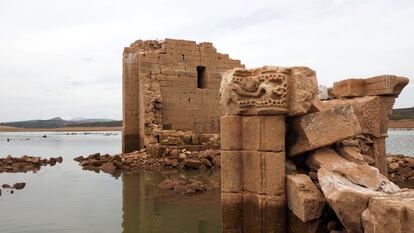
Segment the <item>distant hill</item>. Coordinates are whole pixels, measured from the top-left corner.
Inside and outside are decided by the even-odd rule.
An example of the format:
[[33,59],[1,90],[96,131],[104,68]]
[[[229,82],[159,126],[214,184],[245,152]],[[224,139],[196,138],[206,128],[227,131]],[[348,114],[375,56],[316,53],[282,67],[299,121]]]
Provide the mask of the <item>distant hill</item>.
[[393,110],[391,117],[392,120],[397,120],[410,119],[414,119],[414,107],[410,108],[406,108],[394,109]]
[[32,120],[24,121],[8,122],[0,123],[0,126],[5,126],[21,128],[51,128],[72,127],[107,127],[122,126],[122,121],[113,120],[109,119],[88,119],[82,118],[77,119],[65,120],[59,117],[58,117],[47,120]]

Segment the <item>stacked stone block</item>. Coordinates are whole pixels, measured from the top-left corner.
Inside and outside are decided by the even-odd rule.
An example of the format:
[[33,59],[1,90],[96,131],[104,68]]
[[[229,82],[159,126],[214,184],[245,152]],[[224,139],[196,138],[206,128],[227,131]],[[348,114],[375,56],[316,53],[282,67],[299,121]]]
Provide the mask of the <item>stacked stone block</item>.
[[284,150],[285,146],[285,119],[284,115],[275,115],[241,116],[224,116],[221,123],[222,127],[222,192],[223,214],[223,232],[282,232],[285,227],[285,154]]
[[229,55],[218,53],[211,43],[197,43],[193,41],[166,39],[162,41],[137,41],[124,49],[124,70],[123,74],[124,84],[124,112],[123,139],[124,153],[142,148],[145,145],[152,145],[157,144],[157,132],[164,130],[188,130],[197,133],[219,133],[220,127],[220,118],[223,114],[219,107],[219,88],[221,80],[221,72],[237,67],[243,67],[239,60],[230,59]]

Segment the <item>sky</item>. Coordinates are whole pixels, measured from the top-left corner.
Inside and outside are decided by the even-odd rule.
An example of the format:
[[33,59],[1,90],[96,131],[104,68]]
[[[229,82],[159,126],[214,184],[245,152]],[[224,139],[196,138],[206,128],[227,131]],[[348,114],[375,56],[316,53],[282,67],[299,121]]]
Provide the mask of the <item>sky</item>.
[[349,78],[363,78],[384,74],[392,74],[409,77],[411,82],[403,91],[396,103],[395,107],[414,107],[414,6],[414,0],[364,0],[300,0],[296,1],[258,0],[211,0],[207,1],[189,0],[152,0],[148,1],[134,0],[127,1],[115,0],[0,0],[0,122],[35,119],[47,119],[59,116],[67,119],[77,117],[122,119],[122,50],[137,39],[159,39],[170,38],[212,42],[219,52],[229,54],[233,58],[239,59],[249,68],[267,65],[290,66],[298,65],[307,66],[315,70],[320,85],[332,86],[333,82]]

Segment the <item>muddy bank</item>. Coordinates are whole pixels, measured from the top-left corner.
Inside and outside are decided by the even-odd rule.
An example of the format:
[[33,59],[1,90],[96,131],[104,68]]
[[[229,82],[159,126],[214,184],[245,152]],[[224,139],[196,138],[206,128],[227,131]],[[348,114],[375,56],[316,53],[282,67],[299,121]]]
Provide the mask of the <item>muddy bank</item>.
[[63,158],[61,156],[57,157],[52,157],[48,159],[39,157],[25,155],[21,157],[13,157],[9,154],[8,156],[4,158],[0,158],[0,173],[6,172],[9,173],[25,173],[30,171],[35,173],[41,169],[41,167],[46,166],[48,165],[53,166],[57,163],[61,163],[63,162]]

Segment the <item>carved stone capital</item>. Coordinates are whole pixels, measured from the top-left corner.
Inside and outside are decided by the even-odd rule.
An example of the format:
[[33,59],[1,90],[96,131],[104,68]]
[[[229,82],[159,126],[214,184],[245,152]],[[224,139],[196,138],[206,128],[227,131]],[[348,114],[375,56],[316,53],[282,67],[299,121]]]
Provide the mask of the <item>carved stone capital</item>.
[[275,114],[298,115],[306,114],[310,107],[313,100],[317,94],[317,86],[316,75],[314,71],[306,67],[286,67],[266,66],[262,68],[250,69],[237,68],[223,74],[220,91],[221,97],[221,104],[225,109],[226,115],[271,115]]

